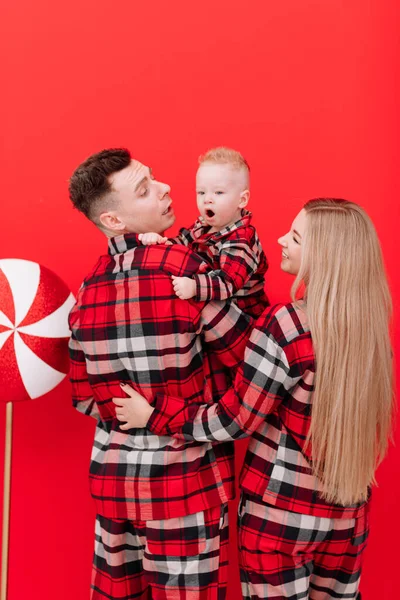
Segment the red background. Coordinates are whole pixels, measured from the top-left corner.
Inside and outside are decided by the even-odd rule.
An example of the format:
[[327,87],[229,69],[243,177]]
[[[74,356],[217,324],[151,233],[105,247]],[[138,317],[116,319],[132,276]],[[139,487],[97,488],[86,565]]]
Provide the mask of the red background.
[[[279,271],[277,237],[286,231],[305,199],[326,194],[351,199],[365,206],[375,221],[382,243],[397,309],[398,297],[399,178],[397,172],[399,83],[397,58],[399,47],[399,4],[397,0],[286,0],[214,1],[161,0],[105,2],[72,0],[61,5],[47,0],[15,0],[2,6],[0,42],[3,51],[2,98],[1,257],[32,259],[50,268],[62,277],[74,292],[106,244],[102,234],[71,208],[67,195],[67,180],[76,165],[93,152],[109,146],[128,146],[136,157],[153,168],[157,177],[171,184],[178,219],[175,227],[190,224],[196,215],[194,185],[197,155],[212,146],[226,144],[241,150],[252,165],[251,209],[271,265],[266,286],[273,301],[287,299],[291,280]],[[65,380],[55,391],[38,400],[14,406],[9,600],[87,599],[90,579],[94,514],[86,477],[95,423],[71,410],[69,383]],[[393,448],[378,474],[379,488],[375,491],[370,542],[366,555],[362,586],[366,600],[392,600],[398,596],[398,561],[400,477],[399,449]],[[233,562],[228,600],[240,599],[237,573]],[[1,432],[4,424],[4,405],[0,406]],[[3,459],[3,442],[0,438],[0,466]]]

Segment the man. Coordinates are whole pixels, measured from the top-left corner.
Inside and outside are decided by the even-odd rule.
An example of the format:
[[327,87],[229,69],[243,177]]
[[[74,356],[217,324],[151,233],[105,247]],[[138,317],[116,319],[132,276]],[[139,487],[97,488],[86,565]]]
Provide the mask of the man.
[[110,149],[91,156],[72,175],[69,188],[72,203],[104,232],[108,238],[108,255],[102,256],[84,281],[70,316],[71,337],[70,349],[73,402],[78,410],[98,419],[90,471],[91,490],[97,509],[95,551],[92,582],[92,600],[108,598],[144,600],[150,597],[154,599],[224,600],[227,578],[227,502],[233,495],[233,447],[229,444],[183,442],[168,436],[159,437],[144,429],[128,429],[118,423],[112,398],[121,395],[120,383],[128,383],[151,401],[159,393],[183,397],[190,403],[216,402],[229,387],[225,370],[215,367],[214,357],[232,369],[241,361],[249,331],[249,319],[232,303],[199,303],[179,299],[173,292],[171,276],[190,276],[205,269],[202,259],[185,246],[177,245],[142,246],[137,235],[150,231],[161,234],[175,222],[169,186],[156,180],[148,167],[133,159],[126,149]]

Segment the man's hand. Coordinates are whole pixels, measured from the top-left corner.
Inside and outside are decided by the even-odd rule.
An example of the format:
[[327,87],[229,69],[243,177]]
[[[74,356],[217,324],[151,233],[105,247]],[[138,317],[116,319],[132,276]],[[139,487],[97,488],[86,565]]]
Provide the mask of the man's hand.
[[174,290],[175,294],[181,299],[189,299],[195,296],[196,292],[196,283],[193,279],[186,277],[178,277],[172,276],[172,283]]
[[162,236],[156,233],[152,232],[147,232],[149,233],[142,233],[138,235],[139,242],[140,240],[143,245],[165,244],[168,245],[172,245],[172,242],[168,240],[168,237]]
[[146,427],[148,421],[154,410],[145,398],[126,384],[121,384],[122,390],[130,397],[126,398],[113,398],[112,400],[116,407],[116,416],[118,420],[125,423],[119,426],[121,430],[127,430],[133,428],[142,428]]

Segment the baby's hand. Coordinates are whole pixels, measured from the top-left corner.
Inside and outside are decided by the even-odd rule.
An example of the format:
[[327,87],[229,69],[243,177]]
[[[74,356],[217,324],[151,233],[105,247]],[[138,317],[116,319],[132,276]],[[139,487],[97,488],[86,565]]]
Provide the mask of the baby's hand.
[[143,233],[139,234],[138,238],[140,242],[144,245],[163,244],[168,242],[168,238],[153,232],[149,232],[147,233]]
[[189,299],[195,296],[196,292],[196,283],[193,279],[186,277],[178,277],[172,276],[172,282],[174,290],[177,296],[181,299]]

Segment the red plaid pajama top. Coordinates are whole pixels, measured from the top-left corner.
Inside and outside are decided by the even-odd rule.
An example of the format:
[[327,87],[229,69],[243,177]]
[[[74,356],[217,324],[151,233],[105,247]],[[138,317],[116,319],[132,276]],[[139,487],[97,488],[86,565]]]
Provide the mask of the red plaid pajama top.
[[[151,520],[166,519],[196,512],[227,502],[233,495],[234,468],[233,461],[233,443],[217,444],[178,440],[167,435],[160,437],[145,429],[133,429],[123,433],[116,418],[112,398],[123,396],[119,383],[127,382],[149,399],[160,393],[183,397],[188,404],[203,401],[203,397],[210,403],[218,401],[229,386],[225,370],[213,362],[235,368],[242,358],[250,330],[249,319],[233,302],[211,302],[207,304],[181,300],[172,292],[171,275],[190,277],[204,267],[202,259],[184,246],[142,246],[134,233],[113,238],[109,242],[109,254],[101,257],[91,273],[85,278],[70,316],[70,374],[74,405],[82,412],[99,418],[90,468],[90,485],[98,513],[104,517],[134,520]],[[204,352],[202,342],[210,355]]]
[[178,238],[173,239],[188,246],[208,262],[211,271],[194,275],[194,279],[196,283],[196,292],[195,301],[224,300],[233,296],[239,307],[254,318],[260,316],[269,303],[264,290],[264,277],[269,266],[256,231],[251,223],[252,215],[249,211],[242,210],[242,217],[234,223],[223,228],[219,231],[209,233],[210,226],[205,226],[199,218],[190,229],[181,228]]
[[368,503],[344,507],[327,503],[319,496],[320,484],[312,473],[310,452],[304,448],[310,425],[312,392],[315,372],[315,360],[311,337],[306,315],[301,304],[276,305],[266,310],[256,323],[246,349],[244,361],[237,373],[234,385],[215,406],[185,406],[181,399],[160,394],[156,396],[155,409],[147,425],[148,429],[161,435],[166,433],[185,439],[224,441],[233,440],[252,435],[239,482],[243,491],[268,504],[294,512],[329,518],[352,518],[361,515]]

